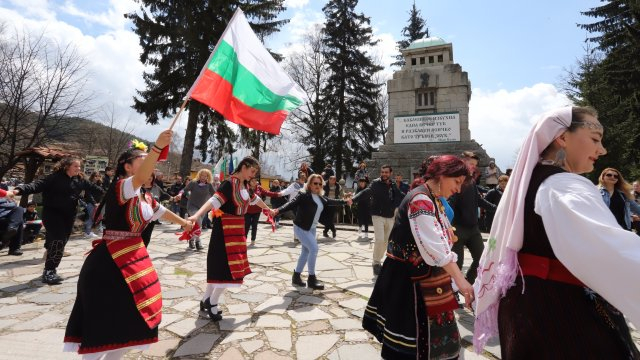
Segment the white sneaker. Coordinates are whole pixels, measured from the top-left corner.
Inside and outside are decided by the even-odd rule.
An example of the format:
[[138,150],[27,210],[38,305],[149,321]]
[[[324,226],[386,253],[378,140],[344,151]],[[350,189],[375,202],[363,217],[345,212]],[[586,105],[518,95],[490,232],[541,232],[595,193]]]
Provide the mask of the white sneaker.
[[92,232],[88,234],[89,237],[96,238],[100,236],[98,235],[93,232]]

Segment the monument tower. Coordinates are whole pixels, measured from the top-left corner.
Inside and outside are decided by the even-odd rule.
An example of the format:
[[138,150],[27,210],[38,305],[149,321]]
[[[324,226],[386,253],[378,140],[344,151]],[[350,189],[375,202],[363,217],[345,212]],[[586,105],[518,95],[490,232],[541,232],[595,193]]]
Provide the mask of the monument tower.
[[387,84],[387,90],[389,95],[388,126],[384,145],[372,154],[369,170],[375,177],[379,172],[379,167],[384,163],[392,166],[395,174],[401,173],[405,178],[412,179],[424,158],[431,155],[453,154],[459,155],[466,150],[474,151],[480,158],[479,167],[487,166],[490,159],[485,150],[476,141],[472,140],[469,128],[469,103],[471,95],[471,84],[466,73],[459,64],[453,63],[453,45],[436,36],[415,41],[401,51],[406,63],[401,70],[395,72]]

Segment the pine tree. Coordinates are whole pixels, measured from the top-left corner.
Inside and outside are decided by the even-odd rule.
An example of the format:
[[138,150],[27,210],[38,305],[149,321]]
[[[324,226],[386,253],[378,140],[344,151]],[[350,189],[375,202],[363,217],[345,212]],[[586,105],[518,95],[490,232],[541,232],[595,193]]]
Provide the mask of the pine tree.
[[[237,7],[241,7],[250,22],[254,31],[260,36],[267,36],[279,30],[288,20],[276,20],[277,16],[285,9],[283,0],[135,0],[140,6],[139,11],[124,15],[133,21],[134,30],[139,37],[142,50],[140,58],[142,63],[152,68],[151,72],[143,73],[146,89],[140,90],[134,98],[134,109],[146,115],[148,123],[157,124],[160,118],[168,117],[174,114],[218,41]],[[181,174],[185,175],[189,173],[193,155],[196,131],[200,123],[202,131],[198,147],[205,159],[208,147],[212,142],[218,147],[212,151],[219,153],[230,148],[235,136],[221,116],[198,102],[190,101],[188,105],[189,112],[180,169]]]
[[[409,13],[410,15],[408,23],[402,30],[403,39],[397,42],[398,49],[406,49],[413,41],[429,37],[429,29],[426,25],[426,22],[421,15],[421,11],[416,8],[415,0]],[[405,62],[404,58],[402,54],[398,54],[396,57],[396,62],[392,63],[392,65],[399,66],[404,66]]]
[[339,178],[344,170],[352,171],[354,162],[368,158],[373,150],[372,144],[378,141],[380,135],[377,131],[375,122],[379,115],[377,103],[381,85],[373,81],[374,75],[383,68],[374,63],[371,57],[362,49],[367,46],[375,46],[377,42],[372,40],[372,30],[370,26],[370,19],[363,14],[354,12],[358,0],[331,0],[322,8],[326,18],[326,24],[323,32],[324,52],[330,74],[325,86],[322,90],[322,98],[327,117],[331,122],[331,130],[327,135],[327,142],[330,146],[330,157],[335,163],[336,174]]
[[599,111],[599,119],[605,127],[605,141],[609,154],[597,163],[598,170],[607,167],[613,167],[636,178],[640,177],[640,55],[640,2],[633,0],[615,0],[583,12],[584,15],[597,19],[594,23],[578,25],[593,35],[587,40],[596,46],[593,53],[587,54],[582,62],[572,85],[576,90],[575,97],[580,104],[593,106]]

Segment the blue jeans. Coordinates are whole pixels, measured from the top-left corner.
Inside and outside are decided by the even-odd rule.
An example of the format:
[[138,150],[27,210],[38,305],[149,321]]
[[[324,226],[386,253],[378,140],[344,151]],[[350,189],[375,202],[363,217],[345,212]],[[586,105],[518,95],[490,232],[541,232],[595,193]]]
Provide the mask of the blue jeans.
[[178,202],[172,202],[171,204],[170,211],[174,213],[175,214],[179,214],[180,210],[180,206]]
[[84,223],[84,230],[85,234],[89,234],[91,232],[93,225],[93,213],[96,206],[94,204],[88,203],[86,205],[86,210],[88,214],[88,216]]
[[308,271],[309,275],[315,275],[315,268],[318,251],[318,246],[316,236],[316,225],[314,224],[310,230],[306,231],[295,225],[293,226],[294,236],[300,240],[302,247],[301,253],[297,263],[295,271],[301,273],[305,266],[308,265]]

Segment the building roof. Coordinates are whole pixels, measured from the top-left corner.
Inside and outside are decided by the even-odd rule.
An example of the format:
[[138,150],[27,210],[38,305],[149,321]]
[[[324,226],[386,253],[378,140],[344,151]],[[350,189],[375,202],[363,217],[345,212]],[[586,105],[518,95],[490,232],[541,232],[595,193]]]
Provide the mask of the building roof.
[[406,49],[407,50],[426,48],[436,46],[445,45],[450,44],[446,42],[446,41],[439,37],[429,37],[427,38],[419,39],[412,42]]
[[72,154],[70,152],[60,148],[48,147],[31,147],[33,148],[28,148],[21,151],[15,154],[20,157],[25,156],[25,157],[34,156],[38,156],[44,158],[44,159],[59,160],[64,157]]

